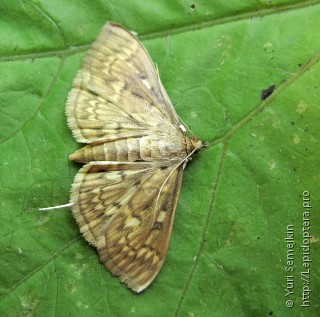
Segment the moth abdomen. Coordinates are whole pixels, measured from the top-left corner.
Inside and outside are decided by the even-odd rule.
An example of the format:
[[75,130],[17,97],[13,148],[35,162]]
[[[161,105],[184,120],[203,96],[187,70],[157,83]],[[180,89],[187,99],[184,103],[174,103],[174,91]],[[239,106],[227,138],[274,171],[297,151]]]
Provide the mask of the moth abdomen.
[[82,163],[88,163],[94,161],[107,161],[128,162],[132,162],[136,161],[141,160],[140,151],[140,143],[139,138],[131,138],[129,139],[122,139],[103,143],[99,144],[90,144],[78,150],[70,156],[70,159]]
[[[106,143],[101,143],[103,144],[93,145],[89,144],[70,155],[69,158],[74,161],[81,163],[88,163],[94,161],[114,161],[116,157],[115,152],[116,151],[106,151],[105,147]],[[106,155],[109,159],[106,159]],[[108,152],[108,155],[105,154]]]

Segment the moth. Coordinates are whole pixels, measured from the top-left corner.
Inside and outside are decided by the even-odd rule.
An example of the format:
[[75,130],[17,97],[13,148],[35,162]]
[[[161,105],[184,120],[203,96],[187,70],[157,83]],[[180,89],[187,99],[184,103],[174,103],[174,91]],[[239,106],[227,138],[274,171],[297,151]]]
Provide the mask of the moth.
[[133,33],[116,23],[107,23],[89,50],[84,60],[82,69],[77,74],[67,100],[66,111],[68,124],[76,141],[87,144],[70,156],[71,160],[85,164],[76,175],[71,191],[70,205],[74,216],[86,240],[97,248],[101,260],[110,272],[115,275],[131,289],[135,292],[142,292],[155,279],[164,262],[168,247],[184,169],[191,156],[206,145],[197,138],[188,136],[184,125],[178,116],[161,82],[156,68],[146,50]]

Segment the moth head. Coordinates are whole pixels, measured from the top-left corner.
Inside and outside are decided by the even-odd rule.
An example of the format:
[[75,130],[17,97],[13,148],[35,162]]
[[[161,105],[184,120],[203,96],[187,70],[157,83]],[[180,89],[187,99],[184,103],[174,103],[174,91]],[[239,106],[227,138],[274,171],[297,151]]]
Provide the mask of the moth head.
[[207,146],[206,142],[203,142],[196,137],[194,136],[190,137],[192,138],[187,137],[187,152],[189,153],[193,152],[197,152],[202,149],[202,148]]

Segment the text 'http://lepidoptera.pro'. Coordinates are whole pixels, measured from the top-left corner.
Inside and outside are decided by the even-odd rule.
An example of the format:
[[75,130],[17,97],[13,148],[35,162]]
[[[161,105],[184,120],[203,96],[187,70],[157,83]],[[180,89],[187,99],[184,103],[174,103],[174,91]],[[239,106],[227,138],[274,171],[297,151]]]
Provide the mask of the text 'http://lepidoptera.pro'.
[[67,100],[66,112],[69,126],[76,141],[88,144],[71,155],[69,159],[85,164],[76,175],[71,191],[70,205],[74,216],[86,240],[97,248],[101,260],[107,268],[131,289],[135,292],[141,292],[154,280],[162,266],[167,252],[184,169],[191,155],[206,145],[195,137],[189,137],[186,133],[186,129],[176,112],[161,82],[157,71],[147,51],[134,35],[123,27],[114,23],[106,23],[85,57],[82,69],[77,74]]

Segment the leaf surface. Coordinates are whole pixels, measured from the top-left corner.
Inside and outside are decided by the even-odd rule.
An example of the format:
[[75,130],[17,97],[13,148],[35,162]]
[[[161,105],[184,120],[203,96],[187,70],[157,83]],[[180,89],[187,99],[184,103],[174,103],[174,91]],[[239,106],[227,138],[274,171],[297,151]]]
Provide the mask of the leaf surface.
[[[320,83],[320,1],[272,1],[133,1],[58,1],[0,0],[0,67],[0,202],[0,316],[7,316],[312,316],[319,313],[320,276],[319,237],[320,215],[319,187]],[[156,64],[165,87],[179,115],[199,138],[210,143],[210,147],[196,155],[186,169],[169,251],[163,268],[153,284],[143,294],[135,295],[108,272],[99,261],[96,251],[84,241],[69,209],[46,213],[37,211],[39,207],[63,204],[69,202],[69,190],[79,166],[68,161],[68,155],[79,148],[67,126],[64,112],[66,97],[85,53],[107,20],[117,22],[137,32]],[[293,266],[287,263],[289,241],[287,231],[294,226]],[[275,91],[264,102],[261,98],[261,91],[275,84]],[[310,289],[310,307],[302,307],[303,291]],[[293,276],[293,294],[287,295],[287,276]],[[304,281],[300,272],[307,271],[308,262],[310,271]],[[311,238],[303,241],[303,230],[310,233]],[[295,302],[293,308],[285,307],[288,300]]]

